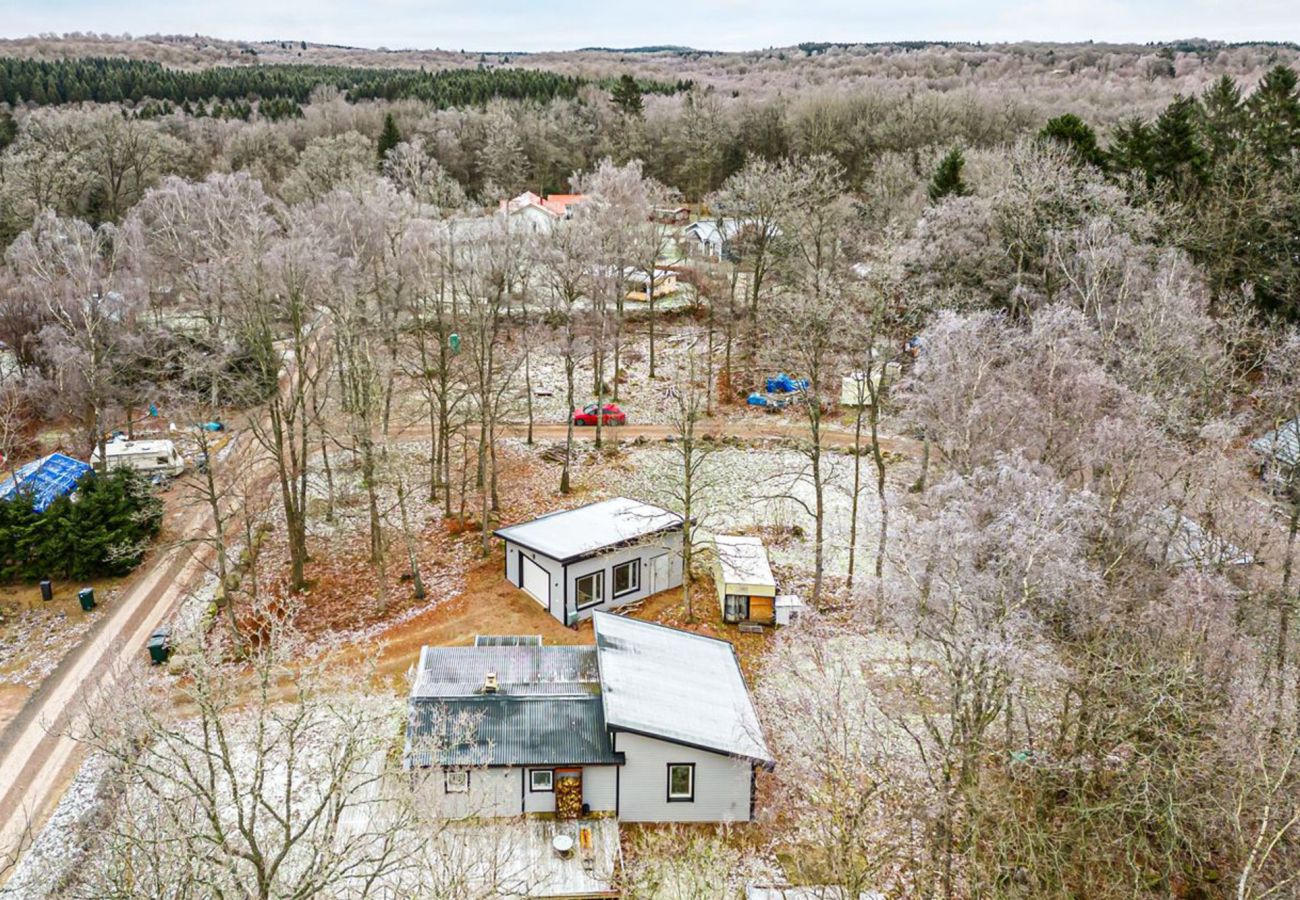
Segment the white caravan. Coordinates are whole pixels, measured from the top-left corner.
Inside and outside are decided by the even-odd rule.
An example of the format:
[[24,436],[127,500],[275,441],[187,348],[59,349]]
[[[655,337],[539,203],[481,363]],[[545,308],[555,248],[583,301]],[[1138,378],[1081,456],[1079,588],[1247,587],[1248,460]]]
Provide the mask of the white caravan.
[[[186,466],[185,460],[170,440],[132,440],[117,439],[106,443],[107,469],[130,468],[147,475],[160,475],[174,478],[184,473]],[[99,449],[97,446],[91,456],[91,466],[100,469]]]

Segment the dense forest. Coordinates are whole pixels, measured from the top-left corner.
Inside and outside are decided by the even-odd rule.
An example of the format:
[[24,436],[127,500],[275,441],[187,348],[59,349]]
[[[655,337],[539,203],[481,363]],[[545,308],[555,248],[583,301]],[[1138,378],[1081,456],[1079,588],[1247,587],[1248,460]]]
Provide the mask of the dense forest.
[[[333,86],[353,100],[382,99],[417,99],[438,108],[482,105],[494,98],[541,101],[574,97],[584,80],[534,69],[510,68],[447,70],[433,72],[336,66],[276,65],[213,67],[195,71],[166,68],[156,63],[128,59],[94,58],[54,61],[38,61],[0,57],[0,102],[10,104],[29,102],[37,106],[84,102],[112,103],[154,100],[180,104],[211,100],[289,99],[303,104],[318,86]],[[647,80],[640,85],[643,92],[669,93],[690,88],[687,82],[670,85]]]

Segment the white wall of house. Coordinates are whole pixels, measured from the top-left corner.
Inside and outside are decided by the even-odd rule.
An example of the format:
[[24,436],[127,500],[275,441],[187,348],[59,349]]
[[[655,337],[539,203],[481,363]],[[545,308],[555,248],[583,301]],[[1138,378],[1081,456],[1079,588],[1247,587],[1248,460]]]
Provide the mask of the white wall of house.
[[[615,765],[582,766],[583,802],[588,805],[592,812],[614,812],[616,805],[616,788],[617,778]],[[525,769],[525,781],[524,810],[529,813],[553,813],[555,809],[555,792],[539,792],[531,791],[531,767]]]
[[[726,822],[749,821],[750,813],[752,768],[749,761],[626,732],[616,732],[614,748],[625,753],[626,762],[619,776],[619,819],[630,822]],[[669,763],[695,763],[694,798],[691,802],[668,801],[668,767]]]
[[[681,532],[675,531],[652,536],[641,542],[571,563],[567,566],[545,555],[506,541],[505,578],[522,589],[520,553],[534,562],[549,573],[550,587],[548,611],[557,619],[567,624],[589,618],[594,610],[608,610],[643,599],[653,593],[682,586]],[[600,603],[581,610],[576,609],[578,579],[596,572],[604,572],[604,600]],[[614,567],[632,560],[639,560],[639,584],[637,589],[620,596],[614,597]]]
[[[681,532],[675,531],[652,536],[637,544],[603,553],[597,556],[571,563],[568,567],[568,611],[579,621],[590,618],[594,611],[613,609],[645,598],[656,592],[682,586]],[[604,572],[604,598],[602,602],[583,609],[577,609],[577,583],[580,578],[596,572]],[[640,581],[637,590],[615,597],[613,587],[614,567],[632,560],[640,561]]]
[[426,776],[432,780],[431,790],[441,803],[439,813],[448,818],[481,817],[506,817],[519,815],[521,803],[521,770],[512,768],[471,768],[469,772],[469,788],[466,793],[446,792],[445,772],[440,769],[429,769]]

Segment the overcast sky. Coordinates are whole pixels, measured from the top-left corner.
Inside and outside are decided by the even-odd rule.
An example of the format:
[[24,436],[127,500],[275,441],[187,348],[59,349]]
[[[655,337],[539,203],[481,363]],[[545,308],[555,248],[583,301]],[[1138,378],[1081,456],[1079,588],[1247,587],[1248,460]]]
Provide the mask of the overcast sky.
[[1230,40],[1300,40],[1300,0],[981,0],[972,3],[935,0],[650,0],[632,3],[615,0],[264,0],[225,0],[200,3],[187,0],[0,0],[0,36],[17,37],[45,32],[196,33],[231,39],[294,39],[368,47],[488,50],[559,50],[590,46],[628,47],[656,44],[682,44],[704,49],[740,50],[810,41],[873,41],[906,39],[1104,41],[1146,41],[1196,37]]

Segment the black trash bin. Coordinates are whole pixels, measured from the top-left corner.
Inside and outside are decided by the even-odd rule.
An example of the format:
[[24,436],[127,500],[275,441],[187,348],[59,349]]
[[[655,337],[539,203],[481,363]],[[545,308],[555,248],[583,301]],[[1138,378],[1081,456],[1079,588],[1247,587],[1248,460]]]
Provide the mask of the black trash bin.
[[48,579],[42,579],[39,584],[42,600],[47,602],[53,600],[53,593],[52,582]]
[[78,597],[82,610],[88,612],[94,609],[96,604],[93,588],[87,587],[78,591]]
[[151,662],[156,665],[166,663],[170,654],[169,629],[165,627],[160,627],[153,632],[148,640],[147,647],[151,658]]

